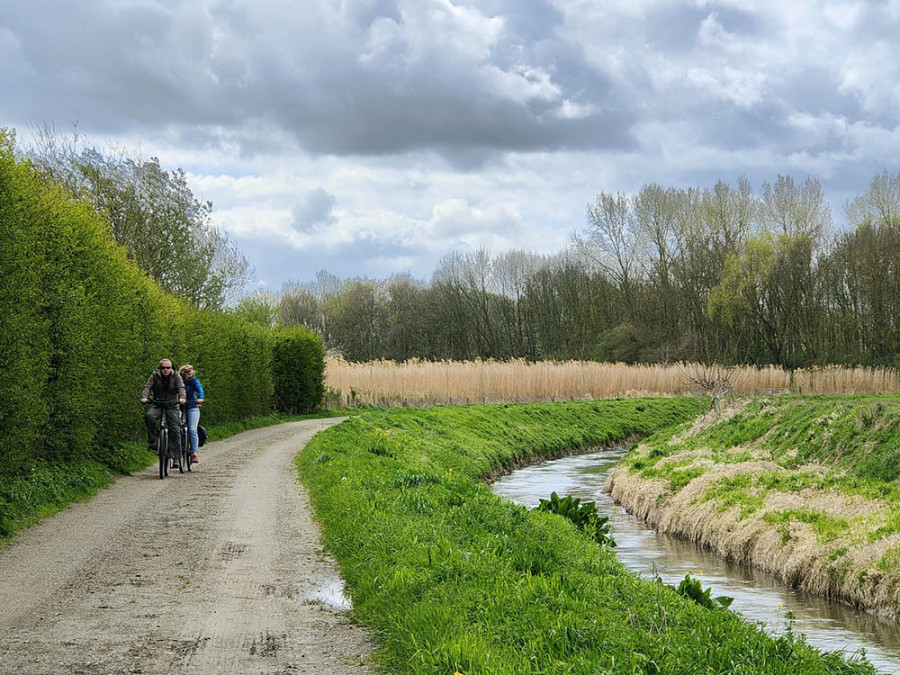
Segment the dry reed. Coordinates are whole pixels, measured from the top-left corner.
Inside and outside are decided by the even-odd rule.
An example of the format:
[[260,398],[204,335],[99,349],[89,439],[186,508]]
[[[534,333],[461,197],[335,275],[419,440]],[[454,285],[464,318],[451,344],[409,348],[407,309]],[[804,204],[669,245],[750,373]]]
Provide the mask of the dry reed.
[[[866,536],[894,519],[894,506],[883,501],[810,489],[795,493],[771,492],[757,511],[745,514],[738,508],[723,508],[720,499],[707,499],[702,495],[720,480],[740,473],[761,474],[786,471],[774,463],[761,461],[722,465],[703,461],[702,450],[671,455],[665,461],[676,465],[688,460],[691,466],[706,466],[709,470],[673,495],[667,480],[642,477],[639,472],[630,473],[628,467],[619,466],[607,478],[604,489],[617,503],[661,532],[696,543],[726,559],[768,571],[789,584],[813,593],[840,600],[894,620],[900,619],[900,566],[887,567],[879,563],[890,550],[900,551],[900,535],[895,533],[881,539]],[[808,523],[793,521],[781,528],[765,518],[768,513],[786,512],[790,510],[808,509],[848,521],[847,527],[830,542],[821,541]]]
[[[677,396],[703,393],[690,381],[704,366],[698,364],[634,365],[577,361],[557,362],[496,361],[490,360],[432,362],[415,360],[400,363],[386,360],[354,364],[340,358],[328,358],[325,384],[333,393],[331,403],[336,406],[369,404],[387,406],[580,400],[635,396]],[[730,369],[730,383],[735,393],[763,394],[795,392],[807,394],[886,394],[900,391],[896,370],[881,368],[855,368],[831,367],[789,371],[773,366],[761,367],[743,366]]]

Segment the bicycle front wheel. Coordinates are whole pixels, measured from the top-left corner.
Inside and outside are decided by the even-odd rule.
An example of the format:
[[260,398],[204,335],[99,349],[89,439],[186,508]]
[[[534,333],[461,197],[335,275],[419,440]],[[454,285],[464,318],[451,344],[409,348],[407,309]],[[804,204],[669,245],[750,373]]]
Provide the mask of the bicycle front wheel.
[[168,473],[168,430],[164,428],[160,430],[160,432],[157,443],[158,447],[159,467],[159,478],[163,480]]

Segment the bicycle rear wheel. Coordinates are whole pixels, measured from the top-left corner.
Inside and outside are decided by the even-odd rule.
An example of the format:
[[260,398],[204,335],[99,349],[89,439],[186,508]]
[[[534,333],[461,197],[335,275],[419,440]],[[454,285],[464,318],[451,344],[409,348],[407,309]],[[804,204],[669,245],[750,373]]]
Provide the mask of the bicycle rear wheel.
[[159,467],[159,478],[163,480],[167,474],[168,476],[168,464],[169,460],[168,455],[168,430],[164,428],[160,430],[160,431],[157,443],[158,447]]
[[186,469],[185,440],[183,427],[181,428],[178,437],[180,441],[180,451],[179,472],[183,474]]
[[182,453],[182,465],[187,467],[187,471],[191,472],[193,463],[192,458],[192,451],[189,436],[186,427],[182,427],[181,433]]

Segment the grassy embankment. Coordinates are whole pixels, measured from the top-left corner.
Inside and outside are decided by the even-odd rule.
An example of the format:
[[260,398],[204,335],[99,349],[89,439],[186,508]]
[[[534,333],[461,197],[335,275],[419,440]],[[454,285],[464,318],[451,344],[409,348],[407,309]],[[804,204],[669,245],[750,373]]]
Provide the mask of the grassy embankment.
[[[19,530],[27,527],[75,502],[88,499],[115,480],[115,476],[140,470],[157,461],[156,455],[148,452],[144,443],[126,442],[112,450],[98,451],[93,459],[66,464],[53,464],[46,462],[35,462],[17,476],[0,476],[0,544],[12,537]],[[346,411],[322,411],[311,415],[272,415],[212,426],[208,429],[210,441],[219,440],[248,430],[306,418],[343,415]]]
[[867,664],[845,662],[836,654],[822,654],[789,632],[772,638],[728,611],[705,609],[657,583],[639,578],[617,562],[614,551],[600,546],[561,517],[529,510],[494,495],[482,479],[522,462],[646,434],[697,415],[697,400],[668,398],[567,403],[453,407],[366,412],[315,436],[296,461],[323,528],[327,548],[336,556],[353,602],[355,619],[372,628],[378,643],[377,658],[387,672],[484,674],[489,673],[842,673],[873,672]]
[[614,498],[661,530],[702,543],[723,556],[769,570],[787,582],[813,592],[846,601],[893,618],[900,617],[900,447],[900,399],[884,397],[773,397],[736,402],[718,421],[713,417],[685,425],[672,436],[655,438],[630,451],[606,484]]

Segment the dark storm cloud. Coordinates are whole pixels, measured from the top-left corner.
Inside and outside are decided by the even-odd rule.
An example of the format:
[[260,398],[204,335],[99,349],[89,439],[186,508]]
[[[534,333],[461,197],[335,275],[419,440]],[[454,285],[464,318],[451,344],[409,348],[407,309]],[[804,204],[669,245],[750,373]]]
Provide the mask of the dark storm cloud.
[[293,3],[266,0],[5,0],[0,17],[0,127],[50,124],[128,147],[147,144],[168,163],[186,167],[194,184],[217,205],[216,216],[263,270],[327,267],[342,275],[407,269],[461,246],[561,241],[583,225],[584,206],[600,190],[633,192],[646,182],[706,187],[747,174],[757,185],[782,173],[821,177],[826,188],[841,196],[862,192],[873,175],[895,166],[900,149],[900,11],[896,1],[732,0],[568,2],[564,0],[316,0]]
[[[881,56],[896,55],[897,18],[885,3],[863,4],[852,18],[830,24],[831,40],[848,48],[849,75],[835,68],[841,57],[828,64],[804,63],[801,52],[786,52],[784,61],[745,48],[752,43],[774,51],[793,27],[764,5],[751,11],[727,2],[649,3],[640,12],[623,12],[612,3],[596,10],[597,25],[589,43],[564,33],[580,11],[562,3],[502,0],[358,0],[354,2],[311,1],[291,10],[281,3],[210,0],[195,3],[122,1],[116,3],[10,0],[0,18],[0,87],[20,94],[3,98],[0,114],[12,122],[77,124],[87,132],[167,132],[187,146],[234,142],[246,153],[283,149],[342,155],[378,155],[430,150],[471,160],[497,151],[635,150],[635,125],[655,119],[665,123],[684,118],[697,127],[697,136],[732,147],[757,145],[767,133],[777,143],[791,113],[831,113],[857,119],[864,113],[874,124],[891,125],[897,108],[878,105],[879,95],[857,53],[881,39]],[[622,48],[628,76],[617,78],[583,52],[584,48]],[[659,68],[685,68],[685,86],[666,86],[658,80]],[[698,89],[694,68],[708,75],[707,90]]]
[[[181,128],[182,135],[218,135],[245,125],[279,128],[313,153],[388,154],[421,149],[483,151],[628,146],[631,111],[602,73],[591,71],[577,53],[552,35],[560,13],[545,3],[535,3],[525,12],[519,4],[501,2],[455,6],[448,3],[380,2],[349,3],[343,14],[326,2],[283,15],[275,4],[201,3],[189,8],[177,3],[53,3],[50,21],[39,20],[48,4],[16,0],[0,22],[10,42],[2,53],[7,73],[0,82],[28,86],[28,95],[3,105],[4,113],[32,121],[78,122],[80,127],[106,133],[136,128]],[[584,112],[576,117],[566,114],[574,102]],[[77,22],[84,30],[69,30]]]

